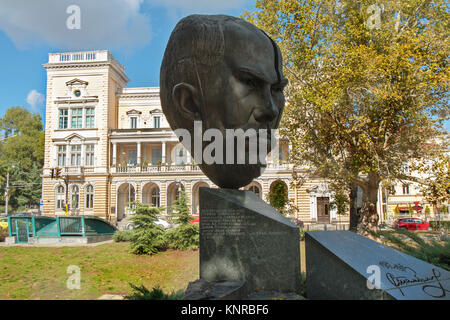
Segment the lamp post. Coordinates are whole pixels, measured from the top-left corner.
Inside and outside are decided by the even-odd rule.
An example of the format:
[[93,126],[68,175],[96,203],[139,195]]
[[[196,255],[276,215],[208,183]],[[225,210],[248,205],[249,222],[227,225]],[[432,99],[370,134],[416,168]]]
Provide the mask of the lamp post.
[[[65,199],[66,197],[65,206],[65,216],[68,216],[69,202],[69,189],[68,191],[69,185],[69,177],[67,173],[64,177],[65,189]],[[67,167],[65,168],[66,172],[67,172]]]
[[[129,210],[131,207],[131,202],[130,204],[131,196],[131,186],[130,182],[131,178],[130,173],[129,163],[128,161],[126,168],[127,168],[128,176],[128,208]],[[127,152],[122,152],[122,154],[124,157],[125,159],[126,153]]]

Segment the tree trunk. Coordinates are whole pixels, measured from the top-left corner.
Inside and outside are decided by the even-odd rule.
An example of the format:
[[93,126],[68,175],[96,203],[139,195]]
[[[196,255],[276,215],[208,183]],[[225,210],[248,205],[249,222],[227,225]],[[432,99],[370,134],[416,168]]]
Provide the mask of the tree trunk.
[[358,225],[357,232],[362,235],[366,236],[370,235],[369,231],[374,232],[378,232],[378,225],[379,217],[377,211],[378,191],[380,179],[376,173],[370,172],[367,178],[367,183],[364,189],[363,194],[363,206],[361,212],[360,219]]
[[357,230],[359,219],[357,211],[357,186],[353,185],[350,192],[349,196],[350,200],[350,225],[349,229],[354,232],[358,231]]

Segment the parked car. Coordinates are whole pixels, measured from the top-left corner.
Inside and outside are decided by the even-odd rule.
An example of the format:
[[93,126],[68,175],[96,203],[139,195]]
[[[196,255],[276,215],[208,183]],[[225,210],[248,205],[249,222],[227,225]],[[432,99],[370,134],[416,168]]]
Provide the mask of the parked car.
[[431,230],[431,228],[430,223],[418,218],[402,218],[404,219],[400,219],[395,223],[394,227],[397,229],[414,230]]
[[172,223],[169,222],[162,219],[158,219],[155,223],[155,224],[163,226],[166,229],[168,229],[173,227]]
[[192,215],[193,219],[191,220],[190,221],[191,224],[199,223],[199,214],[197,213],[193,214]]
[[[169,229],[173,227],[173,224],[162,219],[158,219],[159,220],[155,221],[155,224],[163,226],[165,229]],[[132,223],[130,222],[131,223],[127,223],[124,228],[126,230],[132,230],[134,228]]]
[[199,219],[200,220],[198,216],[197,218],[195,218],[191,220],[190,221],[191,224],[198,223],[199,223]]

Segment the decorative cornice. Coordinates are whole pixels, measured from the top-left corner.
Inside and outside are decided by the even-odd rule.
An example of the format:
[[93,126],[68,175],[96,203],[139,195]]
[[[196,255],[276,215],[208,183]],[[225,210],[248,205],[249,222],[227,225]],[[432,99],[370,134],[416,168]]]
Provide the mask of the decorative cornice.
[[86,87],[89,83],[85,81],[81,80],[77,78],[71,80],[66,82],[66,84],[67,86],[75,84],[79,84],[86,85]]
[[159,95],[159,93],[143,93],[139,94],[127,93],[121,93],[116,95],[120,99],[126,100],[139,99],[157,98],[161,97]]
[[68,70],[73,69],[86,69],[106,67],[111,67],[115,69],[118,74],[122,77],[125,82],[129,82],[129,79],[124,72],[124,71],[112,62],[81,62],[77,63],[47,63],[42,65],[48,70],[53,69],[57,70],[60,69],[64,69]]
[[77,104],[84,103],[99,102],[98,96],[90,96],[79,99],[73,99],[69,97],[57,97],[55,101],[54,99],[54,103],[59,104]]

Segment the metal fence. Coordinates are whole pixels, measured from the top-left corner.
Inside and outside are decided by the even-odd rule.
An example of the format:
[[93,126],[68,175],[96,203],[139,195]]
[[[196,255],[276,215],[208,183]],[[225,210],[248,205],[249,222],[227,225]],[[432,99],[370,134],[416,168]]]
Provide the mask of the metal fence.
[[79,235],[83,236],[85,235],[84,228],[84,217],[82,216],[80,217],[57,217],[57,221],[59,233],[61,236],[66,235]]
[[109,235],[114,233],[117,229],[108,222],[100,218],[94,217],[76,216],[78,217],[51,217],[39,216],[41,217],[30,216],[18,217],[9,215],[8,220],[9,237],[16,237],[17,243],[27,243],[29,237],[43,236],[48,237],[73,236],[104,235]]

